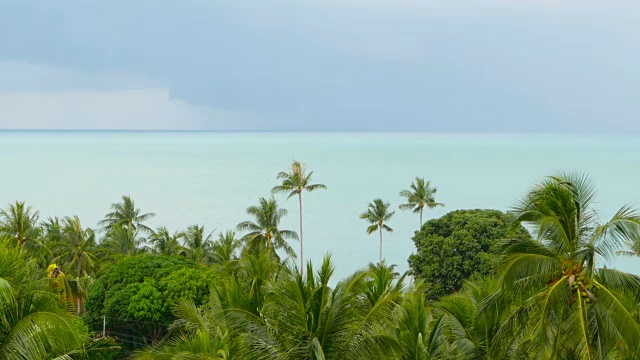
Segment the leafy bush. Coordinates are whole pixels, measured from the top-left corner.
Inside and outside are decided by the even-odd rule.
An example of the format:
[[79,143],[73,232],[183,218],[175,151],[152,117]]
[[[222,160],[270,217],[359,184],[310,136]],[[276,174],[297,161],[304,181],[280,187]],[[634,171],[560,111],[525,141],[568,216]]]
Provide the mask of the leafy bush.
[[106,317],[106,332],[117,338],[130,348],[151,342],[166,334],[168,326],[175,319],[172,311],[179,299],[188,299],[199,305],[204,303],[208,300],[210,286],[215,283],[216,276],[213,271],[198,265],[193,261],[183,257],[147,255],[125,258],[114,265],[96,281],[86,301],[86,311],[85,320],[95,331],[102,331],[103,317]]

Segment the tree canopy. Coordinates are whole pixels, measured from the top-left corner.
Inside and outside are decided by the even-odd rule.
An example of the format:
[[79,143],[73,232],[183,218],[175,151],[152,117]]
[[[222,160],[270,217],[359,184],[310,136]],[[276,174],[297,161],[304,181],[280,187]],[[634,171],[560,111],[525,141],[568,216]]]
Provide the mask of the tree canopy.
[[515,217],[497,210],[458,210],[449,213],[438,219],[433,219],[426,222],[420,231],[416,232],[413,239],[416,246],[417,252],[409,257],[410,268],[415,276],[425,281],[427,285],[427,294],[429,299],[437,299],[444,295],[452,293],[462,288],[464,281],[475,275],[487,275],[497,264],[497,255],[495,246],[500,240],[509,239],[530,239],[530,235],[523,226],[511,227]]
[[110,333],[127,341],[127,336],[134,336],[138,343],[141,336],[150,342],[166,334],[168,327],[175,318],[171,312],[178,299],[188,299],[199,305],[207,301],[209,288],[215,281],[215,274],[206,268],[198,266],[193,260],[179,256],[142,255],[122,259],[106,271],[94,284],[86,302],[86,321],[94,330],[102,330],[104,316],[108,322]]

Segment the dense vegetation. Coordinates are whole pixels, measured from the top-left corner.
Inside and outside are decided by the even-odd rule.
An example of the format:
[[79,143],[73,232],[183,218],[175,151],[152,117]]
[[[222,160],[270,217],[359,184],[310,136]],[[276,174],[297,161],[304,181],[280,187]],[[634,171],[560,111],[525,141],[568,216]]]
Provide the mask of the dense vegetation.
[[[392,230],[394,210],[389,202],[375,198],[360,216],[367,224],[363,231],[377,233],[380,259],[344,279],[335,279],[330,255],[317,265],[303,262],[302,193],[327,187],[312,183],[313,172],[306,172],[302,163],[294,162],[288,172],[278,173],[274,194],[283,192],[298,199],[300,233],[280,227],[280,222],[287,214],[274,197],[264,197],[247,209],[247,220],[220,234],[209,232],[201,225],[191,225],[180,231],[149,227],[148,222],[155,214],[142,212],[128,195],[114,205],[95,230],[84,226],[77,216],[41,220],[38,212],[19,201],[0,211],[0,359],[212,359],[636,359],[640,353],[640,277],[603,266],[602,262],[617,254],[637,255],[640,248],[640,213],[630,207],[622,207],[608,222],[602,222],[593,209],[595,191],[587,176],[561,173],[538,181],[508,213],[492,210],[458,210],[423,224],[424,210],[442,205],[435,200],[436,188],[420,177],[400,194],[404,201],[398,206],[419,215],[420,227],[413,238],[418,252],[409,259],[411,277],[397,272],[396,267],[383,261],[383,232]],[[292,242],[300,240],[300,253],[295,251]]]

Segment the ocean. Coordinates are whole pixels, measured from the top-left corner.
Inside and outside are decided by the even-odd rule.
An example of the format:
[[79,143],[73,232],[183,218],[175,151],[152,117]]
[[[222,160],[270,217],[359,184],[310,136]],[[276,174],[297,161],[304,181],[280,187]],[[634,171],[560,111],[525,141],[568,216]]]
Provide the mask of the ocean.
[[[340,278],[378,259],[378,236],[365,234],[367,225],[359,216],[373,199],[379,197],[390,202],[395,210],[402,200],[398,195],[417,176],[424,177],[438,188],[436,199],[447,206],[425,212],[425,221],[453,210],[477,208],[507,210],[538,180],[559,170],[587,172],[592,178],[598,189],[597,208],[602,219],[610,217],[623,204],[640,204],[640,136],[607,135],[366,133],[246,133],[224,132],[0,131],[0,162],[2,166],[0,201],[2,207],[17,200],[25,201],[40,211],[41,217],[79,215],[84,226],[93,227],[124,194],[131,195],[142,212],[154,212],[158,215],[148,223],[152,226],[166,225],[171,230],[183,229],[192,224],[205,225],[209,231],[225,231],[250,218],[245,214],[246,208],[257,203],[259,197],[269,197],[279,171],[287,171],[293,159],[306,163],[308,170],[314,170],[314,182],[326,184],[328,190],[304,194],[305,256],[318,264],[325,253],[331,253]],[[384,257],[401,271],[407,270],[407,258],[415,250],[412,235],[419,225],[418,215],[398,209],[389,224],[395,231],[384,234]],[[286,200],[286,195],[275,195],[281,205],[290,211],[280,227],[298,231],[298,208],[296,199]],[[608,266],[640,274],[640,258],[615,258]]]

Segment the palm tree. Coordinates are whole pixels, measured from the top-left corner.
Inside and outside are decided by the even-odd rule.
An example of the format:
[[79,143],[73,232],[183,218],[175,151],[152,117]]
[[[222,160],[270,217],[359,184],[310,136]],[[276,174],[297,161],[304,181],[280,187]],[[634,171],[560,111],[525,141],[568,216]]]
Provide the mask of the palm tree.
[[392,232],[394,230],[386,224],[391,218],[394,215],[395,211],[389,212],[390,203],[385,203],[383,200],[378,198],[369,204],[367,212],[361,213],[360,218],[365,220],[371,224],[367,229],[367,234],[370,234],[376,231],[379,231],[380,241],[380,262],[383,262],[382,251],[382,231]]
[[640,329],[630,314],[635,306],[634,296],[640,293],[640,277],[617,270],[597,267],[596,258],[610,259],[627,241],[632,243],[640,228],[640,213],[631,207],[622,207],[609,221],[601,223],[592,207],[595,196],[594,187],[586,175],[573,173],[561,173],[538,182],[512,210],[517,217],[515,224],[528,223],[537,231],[537,240],[515,240],[504,243],[504,258],[500,273],[500,278],[503,289],[491,298],[499,299],[505,294],[523,298],[519,307],[500,330],[500,336],[509,337],[523,329],[532,332],[530,349],[543,358],[575,358],[594,359],[617,358],[640,352]]
[[38,245],[39,230],[38,226],[39,212],[33,210],[31,206],[26,206],[24,201],[23,203],[18,201],[13,204],[9,204],[9,208],[6,210],[0,210],[0,233],[13,237],[17,240],[18,244],[29,247],[31,245]]
[[187,255],[195,261],[201,264],[206,264],[210,258],[213,244],[213,232],[205,234],[204,226],[193,225],[188,227],[186,231],[182,233],[182,236]]
[[304,164],[297,161],[293,161],[290,172],[280,172],[277,176],[278,179],[282,179],[282,184],[277,186],[272,189],[272,194],[284,192],[288,193],[287,199],[297,195],[299,202],[299,214],[300,236],[300,267],[301,271],[304,271],[304,253],[303,228],[302,192],[305,191],[311,192],[320,189],[326,189],[327,187],[322,184],[311,184],[311,180],[313,175],[313,171],[306,174]]
[[41,224],[42,232],[41,236],[43,244],[47,246],[50,244],[55,244],[61,242],[63,237],[63,227],[60,223],[60,219],[57,217],[49,217],[46,221]]
[[[77,276],[76,283],[79,290],[80,280],[89,268],[93,267],[99,260],[95,254],[96,248],[95,232],[91,229],[84,229],[81,224],[80,220],[77,216],[64,218],[62,230],[62,238],[60,242],[52,246],[54,251],[57,256],[53,261],[55,263],[60,263],[68,265],[71,269],[75,268]],[[78,315],[81,311],[80,297],[76,297]]]
[[257,251],[264,249],[269,253],[277,257],[275,250],[283,249],[288,256],[295,258],[295,252],[286,241],[286,239],[298,240],[298,236],[294,231],[288,230],[280,230],[279,225],[283,217],[287,215],[287,210],[279,207],[275,199],[273,197],[268,199],[260,197],[258,206],[251,206],[246,210],[247,214],[255,217],[255,222],[247,221],[241,222],[237,227],[237,231],[250,231],[243,238],[250,250]]
[[[275,353],[285,359],[348,359],[352,360],[367,359],[391,359],[398,350],[397,342],[389,330],[394,324],[397,305],[402,301],[402,279],[398,280],[393,274],[393,269],[385,268],[380,270],[374,267],[363,271],[358,271],[333,287],[329,286],[334,270],[330,257],[326,256],[320,268],[316,273],[311,264],[307,265],[306,277],[296,271],[286,271],[278,276],[274,283],[267,286],[265,303],[260,312],[265,318],[262,322],[264,328],[257,332],[265,334],[263,339],[249,339],[249,347],[252,351],[249,358],[264,359]],[[249,325],[245,331],[250,331],[254,325]],[[272,328],[271,323],[279,325]]]
[[111,205],[112,212],[106,214],[104,220],[100,221],[98,225],[103,226],[103,230],[107,231],[116,225],[120,225],[122,227],[129,227],[135,230],[139,230],[146,233],[153,233],[152,229],[143,223],[155,216],[155,213],[149,213],[141,214],[141,210],[135,207],[135,203],[130,196],[122,195],[122,203],[115,203]]
[[34,280],[33,276],[40,277],[42,273],[31,268],[32,263],[25,252],[14,247],[15,240],[12,238],[10,243],[0,238],[0,360],[90,359],[112,359],[119,349],[102,340],[92,341],[81,319],[72,314],[68,313],[57,295],[47,290],[45,282]]
[[138,231],[131,227],[114,224],[101,243],[101,248],[107,251],[106,252],[105,256],[114,260],[121,257],[132,256],[147,252],[148,249],[144,246],[145,239],[139,236]]
[[184,247],[180,243],[180,239],[182,239],[184,234],[176,231],[172,235],[166,227],[159,227],[153,234],[149,236],[149,242],[153,245],[153,249],[155,253],[163,255],[182,255],[185,251]]
[[435,201],[435,195],[437,191],[437,188],[431,186],[430,181],[425,182],[424,178],[416,177],[414,182],[411,183],[410,190],[403,190],[400,192],[400,196],[406,198],[407,203],[399,206],[400,209],[405,210],[413,210],[414,213],[419,213],[420,219],[420,228],[422,227],[423,221],[423,211],[425,207],[432,209],[439,206],[444,206],[444,204]]
[[[397,359],[405,360],[430,359],[443,359],[455,357],[443,356],[450,354],[448,341],[445,324],[442,314],[435,314],[429,309],[426,298],[424,295],[426,290],[422,283],[406,291],[405,297],[396,312],[395,321],[396,338],[400,346],[400,350]],[[467,357],[470,359],[474,357]]]
[[24,360],[67,359],[111,359],[118,352],[119,348],[110,344],[105,340],[92,341],[87,334],[82,319],[68,313],[59,305],[59,301],[55,294],[43,291],[34,291],[24,294],[17,293],[10,283],[4,279],[0,278],[0,333],[0,360]]
[[237,260],[236,252],[241,247],[240,241],[236,238],[236,234],[233,230],[228,230],[224,233],[220,233],[217,241],[215,241],[212,247],[212,260],[216,263],[221,264],[225,264],[233,260]]

